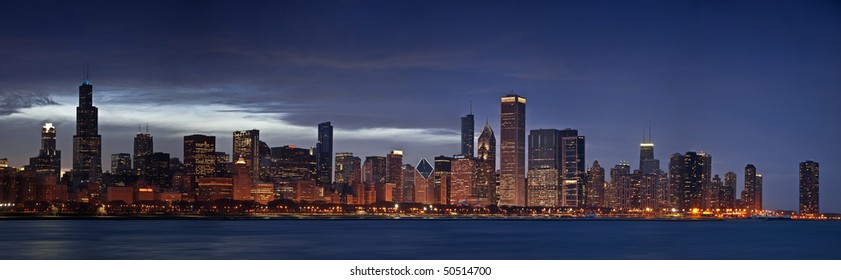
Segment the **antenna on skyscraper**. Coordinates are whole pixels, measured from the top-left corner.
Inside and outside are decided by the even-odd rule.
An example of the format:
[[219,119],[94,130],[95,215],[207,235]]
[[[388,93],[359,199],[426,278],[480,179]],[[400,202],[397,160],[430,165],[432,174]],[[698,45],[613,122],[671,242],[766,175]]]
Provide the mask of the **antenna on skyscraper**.
[[148,135],[149,131],[149,127],[147,122],[146,124],[146,132]]
[[470,113],[468,113],[472,115],[472,100],[470,100]]

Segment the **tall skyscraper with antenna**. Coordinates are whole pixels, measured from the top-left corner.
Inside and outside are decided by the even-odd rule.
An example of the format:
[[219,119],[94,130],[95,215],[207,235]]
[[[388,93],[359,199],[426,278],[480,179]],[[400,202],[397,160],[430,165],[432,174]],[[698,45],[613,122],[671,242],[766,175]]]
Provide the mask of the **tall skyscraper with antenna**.
[[654,144],[651,139],[651,127],[649,127],[648,138],[646,141],[645,133],[643,133],[643,140],[640,145],[640,160],[639,167],[642,174],[651,174],[660,169],[660,161],[654,158]]
[[102,171],[101,162],[101,135],[98,134],[98,108],[93,105],[92,86],[90,80],[90,69],[88,65],[84,66],[81,84],[79,87],[79,105],[76,110],[76,133],[73,137],[73,168],[71,172],[73,185],[74,189],[78,189],[82,185],[88,183],[99,183]]

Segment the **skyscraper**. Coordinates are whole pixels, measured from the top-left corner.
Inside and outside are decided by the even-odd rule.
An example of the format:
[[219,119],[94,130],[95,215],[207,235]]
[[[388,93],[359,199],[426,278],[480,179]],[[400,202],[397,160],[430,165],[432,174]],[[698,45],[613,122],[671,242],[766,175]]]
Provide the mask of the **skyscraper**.
[[441,155],[434,158],[434,169],[433,173],[434,177],[434,187],[433,191],[435,203],[446,204],[450,204],[450,194],[451,182],[452,162],[453,158]]
[[148,126],[146,132],[138,132],[134,139],[134,150],[133,159],[135,174],[139,176],[143,177],[145,168],[144,169],[145,161],[146,157],[153,153],[153,137],[148,132]]
[[451,173],[451,180],[449,196],[450,198],[450,203],[460,205],[467,205],[471,204],[471,200],[476,201],[471,196],[471,192],[473,191],[475,182],[476,160],[466,155],[454,155],[451,165],[452,170]]
[[610,169],[610,183],[608,184],[609,188],[606,192],[606,201],[607,207],[623,210],[627,210],[631,208],[630,198],[631,196],[631,181],[630,164],[627,162],[620,162]]
[[606,207],[605,200],[605,169],[601,167],[599,161],[594,161],[592,167],[588,170],[587,174],[586,195],[585,206],[590,207]]
[[819,203],[819,163],[812,161],[800,162],[799,189],[799,210],[801,215],[816,215],[820,214]]
[[333,152],[333,128],[330,122],[326,122],[318,124],[318,141],[316,144],[316,158],[317,162],[316,173],[316,181],[317,185],[324,187],[332,184],[332,172],[333,164],[332,160]]
[[259,161],[261,157],[259,153],[260,149],[259,130],[253,129],[254,130],[238,131],[233,131],[233,150],[231,155],[232,159],[238,159],[241,157],[245,160],[250,175],[254,181],[259,181]]
[[643,139],[642,143],[640,145],[640,161],[639,165],[640,167],[640,171],[644,174],[650,174],[660,169],[659,160],[654,158],[654,143],[651,141],[649,133],[649,139],[647,140]]
[[569,129],[559,130],[561,145],[562,175],[561,186],[562,188],[561,205],[567,207],[576,207],[583,206],[579,203],[583,198],[586,172],[585,149],[585,137],[578,135],[578,130]]
[[381,156],[367,156],[363,166],[363,181],[367,183],[385,183],[387,179],[386,158]]
[[346,184],[349,186],[361,182],[361,159],[352,155],[354,153],[344,152],[342,153],[336,153],[335,158],[335,174],[334,179],[337,184]]
[[760,205],[761,197],[761,191],[758,186],[756,168],[753,164],[748,164],[745,168],[745,178],[744,187],[741,198],[741,202],[743,207],[749,211],[762,210],[758,206]]
[[386,183],[393,183],[392,196],[392,202],[402,202],[403,196],[403,152],[400,150],[393,150],[386,156],[386,163],[387,167],[386,172],[387,180],[386,178]]
[[233,176],[232,185],[233,183],[232,196],[233,200],[239,200],[241,201],[252,200],[251,191],[253,183],[252,178],[248,174],[247,164],[243,158],[239,158],[233,165]]
[[301,148],[294,146],[284,146],[282,147],[275,147],[271,148],[272,159],[271,160],[270,174],[271,180],[275,185],[275,196],[279,198],[285,198],[290,199],[294,196],[293,183],[297,181],[315,181],[316,159],[309,149]]
[[709,199],[707,209],[721,209],[722,207],[721,196],[721,192],[724,188],[723,182],[721,178],[717,174],[713,176],[712,181],[711,187],[709,191],[708,198]]
[[707,173],[710,169],[709,164],[711,161],[709,155],[702,152],[693,152],[689,151],[684,156],[684,178],[682,192],[682,208],[685,212],[694,209],[704,209],[705,206],[704,191],[707,180],[710,180]]
[[414,187],[416,179],[415,178],[417,172],[413,166],[409,164],[404,164],[402,172],[403,172],[403,178],[402,176],[403,181],[402,190],[403,197],[401,201],[405,203],[415,203],[415,189]]
[[414,186],[415,194],[414,193],[415,203],[427,204],[438,203],[433,196],[434,183],[433,168],[425,158],[422,158],[415,169],[416,173]]
[[724,179],[724,183],[722,187],[719,192],[719,207],[722,209],[736,209],[737,183],[737,174],[731,171],[726,173]]
[[525,159],[525,147],[526,137],[525,133],[526,125],[526,99],[513,93],[500,98],[501,107],[500,124],[501,128],[500,149],[500,170],[499,205],[520,206],[526,206]]
[[487,121],[482,130],[478,139],[476,165],[477,170],[475,188],[472,195],[485,204],[496,204],[496,184],[495,180],[496,164],[496,140],[492,129]]
[[528,148],[528,171],[527,202],[528,206],[549,207],[556,207],[563,206],[562,201],[561,179],[562,177],[562,151],[560,134],[558,130],[554,129],[538,129],[530,131],[528,138],[529,143]]
[[472,113],[472,104],[471,106],[471,112],[463,117],[461,117],[461,154],[472,158],[474,155],[474,116]]
[[199,179],[207,177],[214,177],[216,174],[216,140],[215,136],[209,136],[196,134],[184,137],[183,148],[184,168],[187,175],[191,193],[195,191],[198,186]]
[[61,166],[61,151],[56,149],[56,129],[52,123],[45,123],[41,130],[41,148],[37,157],[30,158],[30,168],[34,169],[37,174],[42,174],[53,175],[57,178],[60,178]]
[[127,153],[120,153],[116,154],[111,154],[111,173],[115,175],[125,176],[130,175],[134,173],[132,168],[131,161],[131,155]]
[[670,156],[669,164],[668,183],[667,191],[664,196],[667,201],[666,205],[670,208],[682,209],[683,186],[686,175],[686,171],[684,165],[684,155],[679,153],[675,153]]
[[[167,191],[172,191],[191,192],[191,189],[174,189],[178,186],[173,186],[173,172],[172,167],[173,165],[169,154],[167,153],[156,152],[146,156],[144,160],[144,170],[142,171],[144,175],[146,183],[156,189]],[[187,188],[191,188],[192,185],[187,185]]]
[[79,105],[76,110],[76,133],[73,138],[73,168],[71,172],[75,191],[83,184],[90,183],[99,183],[102,171],[101,162],[101,135],[98,134],[98,108],[93,105],[92,86],[90,82],[90,72],[87,65],[84,70],[84,75],[82,83],[79,87]]

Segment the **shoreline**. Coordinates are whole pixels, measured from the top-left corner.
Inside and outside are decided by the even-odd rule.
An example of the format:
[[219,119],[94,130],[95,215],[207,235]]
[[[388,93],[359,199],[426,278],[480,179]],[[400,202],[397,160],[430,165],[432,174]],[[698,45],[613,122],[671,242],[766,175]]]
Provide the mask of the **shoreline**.
[[690,218],[669,218],[619,217],[537,217],[515,216],[397,216],[371,215],[247,215],[159,215],[102,216],[78,215],[53,216],[49,215],[0,215],[0,222],[7,220],[99,220],[103,221],[110,220],[277,220],[300,221],[349,221],[353,220],[372,221],[380,220],[403,221],[522,221],[545,222],[583,222],[590,221],[595,222],[624,221],[667,222],[714,222],[737,221],[818,221],[816,220],[782,219],[776,218],[726,219],[710,217]]

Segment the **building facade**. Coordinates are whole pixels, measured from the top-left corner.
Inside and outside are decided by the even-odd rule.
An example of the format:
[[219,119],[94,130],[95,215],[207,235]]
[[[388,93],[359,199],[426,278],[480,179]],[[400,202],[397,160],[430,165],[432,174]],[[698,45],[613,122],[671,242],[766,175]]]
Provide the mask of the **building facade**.
[[526,154],[525,146],[526,142],[526,99],[520,96],[513,94],[504,96],[500,100],[501,107],[500,124],[500,166],[499,205],[518,206],[526,206],[526,164],[525,160]]
[[800,162],[799,183],[799,210],[801,215],[820,215],[819,200],[819,163],[812,161]]

